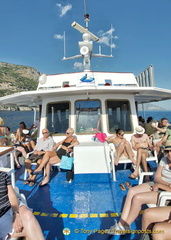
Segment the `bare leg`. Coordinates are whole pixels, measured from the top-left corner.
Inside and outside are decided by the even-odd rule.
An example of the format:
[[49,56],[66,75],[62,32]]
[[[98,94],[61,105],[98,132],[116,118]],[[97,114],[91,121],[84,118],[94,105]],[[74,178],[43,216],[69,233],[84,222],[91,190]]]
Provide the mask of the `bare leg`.
[[125,148],[129,158],[133,163],[133,164],[137,165],[137,163],[135,159],[134,158],[134,154],[131,148],[131,144],[130,146],[129,142],[126,142],[125,144]]
[[117,148],[116,149],[116,153],[117,155],[115,159],[115,165],[118,165],[119,159],[122,155],[124,151],[125,145],[125,143],[124,142],[120,142]]
[[45,172],[46,174],[42,181],[39,185],[40,186],[46,185],[49,181],[50,179],[50,172],[51,166],[49,162],[48,162],[45,167]]
[[[153,238],[153,240],[170,240],[171,238],[171,230],[170,232],[171,227],[171,223],[166,222],[162,223],[158,223],[154,225],[153,230],[154,231],[157,233],[154,233],[152,234]],[[162,230],[164,232],[159,233],[156,232],[159,232]]]
[[58,158],[60,163],[60,160],[56,154],[56,153],[51,151],[47,151],[44,155],[39,167],[37,168],[35,172],[37,171],[41,171],[46,164],[47,164],[50,159],[51,158],[55,157],[58,161]]
[[[127,224],[127,220],[130,214],[132,214],[131,212],[133,207],[132,206],[133,203],[132,203],[134,196],[140,193],[147,193],[147,194],[151,193],[150,187],[147,183],[143,183],[143,184],[130,188],[127,195],[124,206],[121,216],[120,221],[118,221],[122,224],[120,225],[125,225],[126,222]],[[138,205],[138,209],[136,205],[134,205],[136,214],[140,213],[139,212],[139,207]]]
[[31,166],[31,160],[27,159],[26,158],[24,163],[26,168],[26,169],[30,176],[31,171],[32,173]]
[[48,183],[50,179],[50,169],[52,164],[55,164],[60,162],[60,160],[56,155],[55,157],[51,157],[49,161],[46,165],[45,170],[46,174],[43,180],[40,185],[41,186],[42,186]]
[[18,169],[20,166],[20,164],[17,157],[17,153],[15,149],[14,154],[14,160],[17,167]]
[[15,233],[11,236],[14,237],[25,236],[27,239],[32,240],[44,240],[44,237],[42,231],[38,222],[31,211],[25,206],[21,206],[19,209],[20,216],[22,220],[23,226],[24,228],[22,233]]
[[[35,182],[36,176],[37,175],[30,175],[29,180],[31,180],[32,184],[30,185],[33,186]],[[38,168],[42,160],[43,159],[39,159],[37,162],[36,169]]]
[[126,221],[127,224],[130,225],[131,225],[132,222],[137,218],[143,204],[156,204],[158,199],[158,192],[152,191],[149,192],[139,193],[135,195],[133,199],[132,200],[132,204],[131,206],[129,215]]
[[137,154],[137,159],[136,164],[137,162],[136,167],[132,175],[134,179],[135,178],[137,178],[135,177],[139,175],[139,169],[141,161],[142,154],[142,150],[144,149],[138,149]]
[[36,146],[34,141],[32,139],[29,143],[32,149],[36,148],[34,147]]
[[17,151],[18,149],[22,154],[22,155],[25,159],[27,156],[27,154],[25,150],[22,146],[18,146],[20,147],[17,147]]
[[162,142],[157,142],[154,148],[155,151],[156,149],[156,154],[158,155],[160,151],[161,143]]
[[171,216],[170,217],[171,207],[169,206],[164,207],[148,208],[144,211],[142,221],[142,230],[145,230],[149,229],[151,230],[154,223],[159,222],[168,221]]

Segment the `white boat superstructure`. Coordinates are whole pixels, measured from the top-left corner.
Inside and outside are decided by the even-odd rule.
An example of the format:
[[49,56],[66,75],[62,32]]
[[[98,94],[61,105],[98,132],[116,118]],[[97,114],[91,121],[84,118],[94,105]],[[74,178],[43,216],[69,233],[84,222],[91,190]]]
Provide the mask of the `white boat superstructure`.
[[[99,39],[94,35],[88,31],[88,27],[84,28],[75,22],[71,25],[83,34],[83,41],[79,42],[80,54],[74,58],[83,57],[83,63],[84,71],[80,72],[58,74],[54,75],[49,75],[43,74],[39,79],[37,90],[34,91],[22,92],[0,98],[0,104],[12,106],[28,106],[35,109],[39,108],[40,126],[40,133],[43,128],[48,128],[56,142],[64,138],[65,132],[68,127],[74,128],[77,136],[81,144],[75,148],[75,173],[110,173],[109,162],[110,162],[109,155],[105,152],[110,150],[101,145],[95,146],[93,142],[93,136],[98,132],[105,132],[107,135],[114,134],[117,128],[123,129],[125,133],[125,137],[129,140],[135,128],[138,124],[137,115],[138,104],[143,103],[171,99],[171,90],[156,88],[154,82],[154,77],[153,66],[149,67],[137,77],[132,73],[110,72],[95,72],[90,70],[90,61],[92,56],[104,56],[100,54],[93,54],[93,45],[91,39],[95,41]],[[92,161],[97,155],[95,149],[99,149],[98,154],[98,158],[99,168],[97,168],[97,163]],[[85,157],[87,160],[87,165],[85,166]],[[73,59],[73,57],[64,59]]]

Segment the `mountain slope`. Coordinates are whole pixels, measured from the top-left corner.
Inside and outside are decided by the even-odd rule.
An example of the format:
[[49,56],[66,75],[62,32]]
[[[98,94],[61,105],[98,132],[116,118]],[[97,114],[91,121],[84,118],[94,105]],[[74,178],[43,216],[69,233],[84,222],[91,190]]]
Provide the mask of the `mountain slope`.
[[38,80],[38,79],[41,74],[40,72],[39,72],[34,68],[26,66],[19,65],[0,62],[0,97],[6,95],[11,94],[17,92],[30,90],[34,90],[37,88]]

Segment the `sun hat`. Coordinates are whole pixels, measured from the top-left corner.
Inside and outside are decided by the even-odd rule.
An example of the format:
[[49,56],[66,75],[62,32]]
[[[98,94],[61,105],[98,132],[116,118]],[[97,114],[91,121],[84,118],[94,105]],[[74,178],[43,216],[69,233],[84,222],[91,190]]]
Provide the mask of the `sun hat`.
[[167,141],[166,142],[164,150],[171,150],[171,141],[169,140]]
[[138,134],[142,134],[146,131],[145,130],[142,126],[138,126],[135,128],[135,132]]
[[4,125],[4,121],[0,116],[0,126]]

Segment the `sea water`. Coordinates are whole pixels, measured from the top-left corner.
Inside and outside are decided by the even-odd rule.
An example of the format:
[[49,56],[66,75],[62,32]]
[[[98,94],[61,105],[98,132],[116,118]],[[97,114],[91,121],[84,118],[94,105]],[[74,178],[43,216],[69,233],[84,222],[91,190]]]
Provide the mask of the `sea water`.
[[158,121],[162,118],[166,118],[170,121],[168,122],[171,123],[171,111],[145,111],[143,114],[143,111],[139,111],[138,114],[138,116],[142,116],[146,121],[148,117],[154,117],[152,118],[156,121]]
[[28,128],[33,124],[34,120],[34,112],[32,111],[2,111],[4,110],[0,111],[0,117],[3,118],[4,121],[4,125],[10,127],[11,131],[9,132],[15,132],[19,127],[19,123],[23,121],[24,121],[26,125]]
[[[0,118],[1,116],[4,120],[5,127],[6,126],[7,126],[11,128],[11,132],[15,132],[19,126],[19,123],[23,121],[25,122],[27,127],[29,127],[33,124],[34,118],[34,112],[32,111],[0,111]],[[145,111],[145,113],[143,114],[142,110],[141,112],[140,110],[138,113],[138,116],[141,116],[146,119],[145,120],[150,116],[152,116],[154,120],[158,121],[159,120],[164,117],[168,118],[169,122],[171,122],[171,111]],[[145,114],[145,117],[144,115]]]

